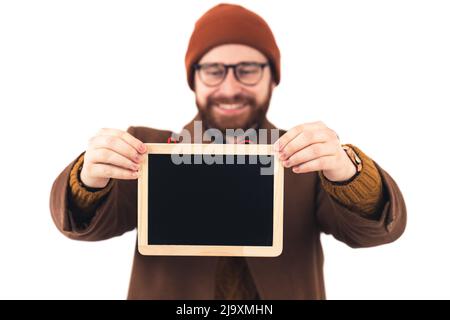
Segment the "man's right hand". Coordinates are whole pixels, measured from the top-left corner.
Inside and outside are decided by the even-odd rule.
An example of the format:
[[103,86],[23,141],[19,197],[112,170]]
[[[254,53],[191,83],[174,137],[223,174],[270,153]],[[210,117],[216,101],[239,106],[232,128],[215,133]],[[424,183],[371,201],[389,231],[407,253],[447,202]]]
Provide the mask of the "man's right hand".
[[111,178],[131,180],[138,178],[138,173],[141,164],[144,159],[144,155],[147,151],[146,145],[127,132],[115,129],[101,129],[97,134],[89,140],[88,147],[84,156],[84,161],[80,176],[81,181],[87,186],[93,188],[104,188],[108,183]]

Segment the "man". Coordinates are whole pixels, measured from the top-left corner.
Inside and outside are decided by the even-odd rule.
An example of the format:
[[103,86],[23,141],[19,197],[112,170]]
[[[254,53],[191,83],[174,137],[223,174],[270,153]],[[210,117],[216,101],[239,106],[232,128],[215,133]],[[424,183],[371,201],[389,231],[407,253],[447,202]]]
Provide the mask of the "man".
[[[323,257],[319,233],[324,232],[353,247],[368,247],[392,242],[402,234],[406,223],[406,208],[400,191],[392,178],[357,147],[346,145],[342,146],[336,133],[320,122],[299,125],[286,132],[275,142],[273,137],[269,137],[285,168],[284,235],[284,246],[282,254],[275,258],[142,256],[136,250],[128,297],[136,299],[324,299]],[[275,128],[266,118],[272,91],[280,81],[280,53],[270,28],[262,18],[241,6],[221,4],[211,9],[198,20],[190,40],[185,59],[188,84],[195,93],[198,113],[195,119],[201,121],[202,131],[213,128],[225,132],[229,129],[258,130]],[[146,151],[145,142],[166,142],[176,136],[172,132],[140,127],[129,127],[128,132],[112,129],[103,129],[89,141],[88,148],[58,176],[52,188],[50,206],[53,219],[59,230],[72,239],[92,241],[102,240],[120,235],[136,227],[138,169]],[[194,137],[194,121],[184,128]],[[226,143],[238,142],[237,136],[226,136]]]

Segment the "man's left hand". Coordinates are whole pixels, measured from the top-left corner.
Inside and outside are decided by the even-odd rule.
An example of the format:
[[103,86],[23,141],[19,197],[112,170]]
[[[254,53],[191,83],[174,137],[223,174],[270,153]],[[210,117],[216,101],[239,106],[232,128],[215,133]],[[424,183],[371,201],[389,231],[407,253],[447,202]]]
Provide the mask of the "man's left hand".
[[339,138],[335,132],[327,127],[323,122],[315,122],[296,126],[288,131],[274,143],[274,151],[277,152],[283,166],[287,168],[292,168],[294,173],[304,173],[316,171],[323,171],[324,176],[329,180],[335,182],[346,181],[353,177],[356,173],[356,168],[345,152],[340,143]]

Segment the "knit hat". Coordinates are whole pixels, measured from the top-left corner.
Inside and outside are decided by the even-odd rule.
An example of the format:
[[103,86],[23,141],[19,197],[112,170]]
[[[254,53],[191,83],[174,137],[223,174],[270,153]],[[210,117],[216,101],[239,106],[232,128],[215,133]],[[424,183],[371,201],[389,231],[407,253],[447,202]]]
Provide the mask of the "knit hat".
[[280,81],[280,52],[270,28],[266,22],[257,14],[239,5],[224,4],[220,4],[208,10],[196,23],[194,30],[191,36],[185,58],[185,63],[188,83],[191,89],[194,90],[194,66],[201,58],[205,54],[214,47],[224,44],[243,44],[254,48],[260,51],[268,58],[273,72],[274,80],[277,85]]

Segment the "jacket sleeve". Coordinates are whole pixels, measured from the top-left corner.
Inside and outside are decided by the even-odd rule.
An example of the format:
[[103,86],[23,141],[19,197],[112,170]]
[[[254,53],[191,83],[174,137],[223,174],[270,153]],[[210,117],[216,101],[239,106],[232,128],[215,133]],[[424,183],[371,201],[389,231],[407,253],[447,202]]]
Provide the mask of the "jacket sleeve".
[[380,207],[383,203],[383,196],[382,181],[379,172],[372,159],[366,155],[358,148],[352,145],[346,145],[352,148],[355,153],[359,156],[362,164],[362,171],[356,174],[349,180],[341,182],[334,182],[330,181],[324,176],[323,171],[319,172],[323,188],[327,193],[331,195],[334,200],[351,210],[359,212],[371,217],[376,218]]
[[337,239],[354,248],[376,246],[392,242],[401,236],[406,226],[406,208],[404,200],[400,190],[392,177],[374,162],[374,163],[380,174],[382,182],[383,198],[377,214],[370,216],[363,212],[359,212],[356,208],[351,209],[341,204],[332,197],[329,193],[325,191],[322,184],[319,179],[317,184],[316,215],[320,229],[327,234],[331,234]]
[[[122,180],[112,179],[110,185],[108,193],[97,201],[93,210],[85,211],[72,200],[70,185],[70,174],[79,157],[74,161],[68,165],[56,179],[52,186],[50,198],[50,207],[51,215],[56,226],[63,234],[72,239],[80,240],[93,241],[103,240],[120,235],[135,228],[137,221],[137,180]],[[133,134],[133,126],[127,131]]]

